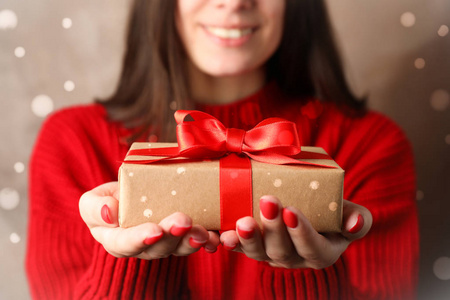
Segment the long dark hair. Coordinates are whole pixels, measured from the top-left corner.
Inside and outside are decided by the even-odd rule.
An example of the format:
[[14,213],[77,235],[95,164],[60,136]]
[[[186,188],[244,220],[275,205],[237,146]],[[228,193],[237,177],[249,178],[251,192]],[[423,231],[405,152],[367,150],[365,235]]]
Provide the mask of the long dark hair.
[[[169,140],[174,138],[174,128],[173,115],[174,109],[185,109],[190,107],[188,91],[185,76],[185,65],[186,55],[175,26],[176,0],[135,0],[129,20],[126,48],[122,71],[116,91],[110,98],[99,102],[104,105],[111,120],[123,122],[127,127],[138,129],[132,138],[145,134],[158,136],[160,140]],[[347,111],[361,114],[365,109],[365,101],[356,98],[351,92],[346,82],[339,54],[337,49],[324,0],[286,0],[284,32],[280,46],[268,63],[267,70],[269,80],[275,80],[283,93],[290,98],[316,97],[323,101],[333,102]]]

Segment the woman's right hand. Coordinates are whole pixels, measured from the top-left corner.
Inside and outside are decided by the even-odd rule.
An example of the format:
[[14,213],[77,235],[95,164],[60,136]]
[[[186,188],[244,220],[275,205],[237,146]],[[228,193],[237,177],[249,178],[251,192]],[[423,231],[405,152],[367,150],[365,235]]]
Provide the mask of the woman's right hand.
[[147,223],[128,228],[120,228],[118,222],[118,182],[111,182],[99,186],[83,194],[80,199],[79,203],[80,215],[89,228],[91,233],[96,240],[101,243],[107,252],[116,257],[135,257],[148,260],[164,258],[170,255],[185,256],[198,251],[201,247],[205,247],[205,251],[212,253],[216,251],[220,241],[217,233],[209,231],[198,225],[192,226],[192,221],[190,217],[182,213],[177,212],[163,219],[159,224]]

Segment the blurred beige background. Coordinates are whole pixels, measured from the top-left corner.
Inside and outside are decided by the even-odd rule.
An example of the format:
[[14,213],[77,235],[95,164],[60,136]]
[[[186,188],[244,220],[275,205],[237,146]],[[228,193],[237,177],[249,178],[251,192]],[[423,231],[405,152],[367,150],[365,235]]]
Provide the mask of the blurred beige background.
[[[1,0],[0,5],[0,241],[0,299],[30,299],[23,265],[26,246],[28,205],[27,184],[28,163],[33,144],[41,124],[48,113],[66,106],[91,102],[94,97],[104,97],[111,93],[117,80],[123,49],[124,31],[129,1],[100,1]],[[364,0],[328,0],[342,51],[344,55],[348,77],[355,92],[369,95],[369,106],[393,118],[406,132],[414,147],[418,177],[417,201],[420,215],[421,251],[419,299],[450,299],[450,55],[450,0]]]

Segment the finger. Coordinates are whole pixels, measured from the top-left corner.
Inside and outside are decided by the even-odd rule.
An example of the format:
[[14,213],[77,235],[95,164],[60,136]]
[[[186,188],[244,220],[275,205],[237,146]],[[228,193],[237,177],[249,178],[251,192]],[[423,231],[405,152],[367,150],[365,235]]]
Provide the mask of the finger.
[[164,233],[164,236],[160,242],[151,247],[150,249],[145,252],[153,257],[157,257],[161,258],[166,257],[173,253],[174,253],[183,237],[186,236],[192,227],[192,219],[188,216],[180,212],[176,212],[168,216],[161,221],[159,225],[162,229]]
[[345,237],[351,241],[362,238],[364,236],[368,233],[372,225],[373,220],[370,211],[366,208],[362,206],[352,202],[344,200],[343,205],[343,228],[342,233]]
[[112,228],[100,226],[96,226],[90,230],[93,236],[98,242],[102,244],[106,251],[117,257],[125,257],[136,256],[152,245],[156,244],[163,236],[163,231],[157,224],[151,223],[145,223],[134,227],[126,228]]
[[92,190],[85,193],[80,197],[79,206],[80,215],[89,228],[92,228],[97,226],[118,227],[118,202],[117,198],[118,192],[118,187],[117,182],[111,182],[99,186]]
[[105,183],[93,189],[94,192],[100,196],[112,196],[117,199],[119,198],[119,193],[118,182],[116,181],[111,182]]
[[283,219],[288,229],[292,241],[297,253],[304,259],[304,267],[309,267],[317,269],[321,269],[332,265],[339,257],[341,253],[345,250],[349,243],[349,241],[340,234],[330,235],[326,237],[318,233],[304,215],[297,209],[293,207],[288,207],[283,210]]
[[219,236],[217,232],[209,231],[208,232],[209,236],[208,240],[204,246],[205,251],[208,253],[215,253],[217,250],[218,245],[219,247],[220,241]]
[[187,215],[180,212],[176,212],[163,219],[159,224],[167,234],[173,237],[177,237],[173,240],[179,240],[179,238],[183,236],[188,232],[189,232],[192,227],[192,219]]
[[260,228],[254,219],[250,217],[245,217],[238,220],[236,224],[236,230],[239,240],[240,248],[243,253],[248,257],[260,261],[264,261],[269,259],[266,253],[264,248],[263,239]]
[[228,230],[230,231],[223,232],[220,236],[220,241],[223,246],[224,249],[230,251],[234,250],[239,252],[243,252],[240,249],[239,242],[239,238],[236,231],[234,230]]
[[199,225],[194,225],[187,235],[183,236],[174,252],[175,255],[183,256],[191,254],[197,251],[207,243],[210,236],[207,230],[203,227]]
[[270,196],[263,196],[260,200],[261,220],[263,228],[264,242],[265,250],[268,257],[273,261],[280,264],[291,262],[298,258],[297,252],[295,250],[288,232],[281,216],[281,203],[276,197]]

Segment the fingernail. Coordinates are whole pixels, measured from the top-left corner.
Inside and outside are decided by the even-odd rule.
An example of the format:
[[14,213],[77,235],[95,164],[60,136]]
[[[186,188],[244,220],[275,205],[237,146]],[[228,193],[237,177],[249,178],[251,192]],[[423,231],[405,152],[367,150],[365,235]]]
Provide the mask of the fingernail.
[[149,245],[155,244],[157,242],[162,238],[163,234],[162,232],[157,235],[152,236],[148,237],[144,240],[144,244]]
[[263,215],[266,219],[271,220],[275,219],[278,215],[279,207],[278,209],[278,204],[268,200],[261,198],[260,203],[260,209]]
[[298,225],[298,220],[297,215],[288,209],[284,208],[282,214],[283,220],[287,227],[288,226],[290,228],[296,228]]
[[170,234],[176,237],[179,237],[184,235],[193,227],[191,226],[185,227],[174,225],[173,225],[170,230]]
[[231,251],[235,249],[237,245],[236,244],[232,245],[223,244],[223,248],[226,250]]
[[207,247],[204,248],[206,252],[211,254],[216,252],[217,250],[217,248],[211,249]]
[[110,218],[110,215],[108,206],[106,204],[102,207],[101,212],[101,216],[104,221],[109,224],[112,224],[112,222]]
[[248,230],[241,229],[238,225],[237,229],[239,236],[245,239],[249,239],[253,237],[254,233],[254,229]]
[[200,248],[206,243],[206,239],[205,241],[199,241],[195,239],[192,237],[190,237],[189,242],[190,246],[193,248]]
[[360,231],[364,225],[364,217],[363,219],[362,215],[358,215],[358,217],[357,221],[353,227],[351,227],[348,231],[349,233],[354,234]]

